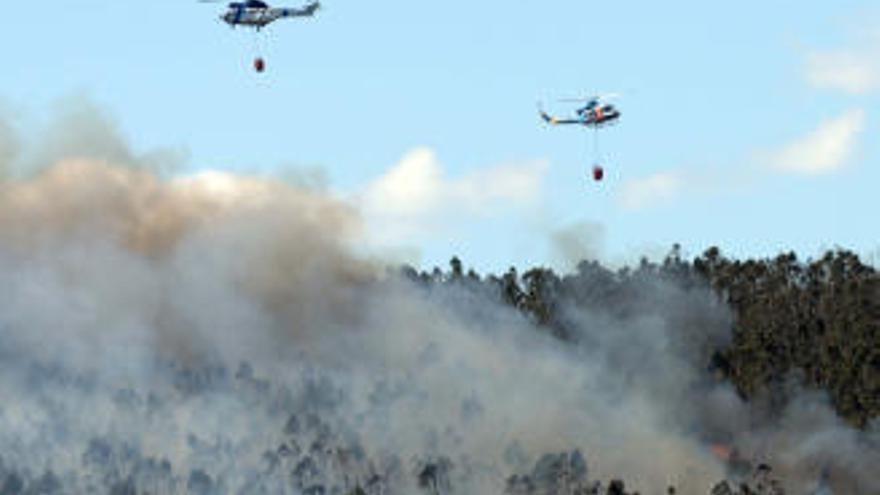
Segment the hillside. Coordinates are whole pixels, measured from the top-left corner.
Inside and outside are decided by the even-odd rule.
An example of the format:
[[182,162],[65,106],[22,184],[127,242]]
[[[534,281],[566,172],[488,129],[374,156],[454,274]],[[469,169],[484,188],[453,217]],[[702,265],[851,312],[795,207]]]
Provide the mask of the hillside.
[[461,260],[453,257],[448,271],[418,272],[409,266],[402,270],[407,277],[427,286],[456,284],[495,294],[498,300],[521,311],[561,340],[577,339],[577,333],[561,308],[604,309],[623,319],[639,312],[652,283],[669,283],[686,290],[708,288],[733,310],[732,342],[714,349],[702,349],[707,371],[733,383],[741,396],[772,413],[780,411],[787,402],[791,381],[828,393],[838,414],[856,427],[864,427],[880,414],[880,274],[847,250],[828,251],[820,259],[801,261],[791,252],[770,259],[744,260],[728,259],[714,246],[692,260],[683,260],[677,245],[660,264],[643,260],[639,266],[612,271],[593,260],[579,263],[576,273],[559,275],[546,268],[532,268],[520,275],[513,268],[505,274],[482,277],[472,271],[464,273]]

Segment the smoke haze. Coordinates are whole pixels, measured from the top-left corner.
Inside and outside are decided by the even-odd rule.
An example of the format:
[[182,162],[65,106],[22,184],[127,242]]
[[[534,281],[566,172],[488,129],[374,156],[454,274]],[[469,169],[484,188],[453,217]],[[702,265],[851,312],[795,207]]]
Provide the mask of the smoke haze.
[[[366,234],[357,209],[326,193],[275,181],[214,172],[175,178],[164,177],[165,159],[134,155],[111,121],[82,107],[61,116],[29,149],[22,150],[11,126],[0,121],[0,169],[15,170],[0,186],[0,383],[0,485],[63,486],[65,493],[308,493],[323,485],[329,494],[380,478],[386,493],[413,493],[424,464],[448,462],[448,490],[454,493],[502,493],[509,475],[528,472],[547,453],[582,451],[592,479],[624,478],[644,493],[659,493],[672,483],[684,494],[704,494],[727,473],[707,446],[714,441],[730,443],[777,466],[795,493],[805,493],[827,467],[854,493],[878,493],[870,468],[879,465],[876,428],[860,434],[843,425],[821,398],[804,394],[779,423],[766,423],[739,400],[730,386],[712,381],[695,357],[727,342],[732,315],[711,293],[648,280],[626,317],[608,311],[565,308],[576,338],[564,343],[485,292],[463,285],[427,289],[387,271],[381,264],[355,255]],[[561,232],[558,241],[564,258],[589,250],[577,233]]]

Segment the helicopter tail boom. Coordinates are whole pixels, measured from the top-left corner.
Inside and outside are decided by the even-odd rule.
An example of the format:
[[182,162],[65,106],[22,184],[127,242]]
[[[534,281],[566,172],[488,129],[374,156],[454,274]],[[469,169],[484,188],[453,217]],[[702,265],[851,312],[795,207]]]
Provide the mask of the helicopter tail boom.
[[570,124],[576,124],[583,123],[579,120],[569,119],[561,119],[557,117],[550,115],[543,111],[539,111],[540,115],[543,120],[547,123],[551,125]]
[[309,17],[314,16],[315,12],[320,9],[321,5],[317,0],[300,9],[282,8],[273,9],[273,11],[278,18],[285,17]]

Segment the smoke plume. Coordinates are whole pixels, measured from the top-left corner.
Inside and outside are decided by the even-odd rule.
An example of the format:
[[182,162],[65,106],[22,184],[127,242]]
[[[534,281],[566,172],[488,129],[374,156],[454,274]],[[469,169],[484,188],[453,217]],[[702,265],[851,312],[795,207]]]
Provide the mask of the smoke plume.
[[[485,292],[463,284],[425,288],[355,254],[365,235],[357,210],[329,194],[276,181],[212,172],[170,179],[156,172],[149,154],[137,157],[107,120],[88,114],[64,117],[24,155],[41,157],[43,165],[0,182],[0,392],[0,490],[77,493],[345,493],[360,486],[378,493],[412,493],[420,487],[451,493],[502,493],[511,474],[529,473],[553,452],[582,452],[591,479],[622,477],[645,493],[658,493],[672,483],[684,494],[703,494],[728,473],[709,445],[722,441],[781,466],[795,489],[806,490],[829,465],[861,494],[880,490],[869,474],[878,457],[864,442],[873,437],[845,428],[819,399],[803,398],[778,425],[759,421],[728,386],[712,381],[695,355],[729,340],[731,314],[711,293],[648,280],[631,312],[566,308],[575,338],[563,342]],[[18,158],[0,122],[0,165],[15,168]]]

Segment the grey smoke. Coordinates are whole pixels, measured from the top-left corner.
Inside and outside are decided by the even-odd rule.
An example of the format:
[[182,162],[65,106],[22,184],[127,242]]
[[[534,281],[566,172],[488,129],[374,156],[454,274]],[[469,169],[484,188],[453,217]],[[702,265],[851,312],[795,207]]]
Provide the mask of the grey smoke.
[[870,466],[877,453],[862,444],[870,437],[841,425],[826,406],[815,400],[796,404],[780,425],[753,425],[747,409],[728,386],[707,381],[698,351],[726,342],[731,314],[712,294],[647,280],[632,314],[624,317],[607,309],[565,308],[577,344],[563,343],[490,295],[463,285],[423,289],[356,255],[363,233],[357,210],[323,192],[277,181],[215,173],[186,179],[162,177],[148,158],[130,151],[117,127],[79,107],[49,128],[45,148],[24,152],[44,163],[38,172],[9,179],[0,185],[0,358],[0,483],[60,484],[73,492],[129,493],[135,487],[155,493],[306,493],[318,486],[350,487],[383,478],[392,493],[412,493],[427,465],[439,473],[438,484],[458,493],[500,493],[508,476],[529,469],[547,453],[581,450],[592,478],[623,477],[647,494],[674,482],[683,494],[703,494],[726,472],[706,447],[705,433],[722,430],[750,452],[778,462],[798,486],[814,483],[821,468],[831,464],[863,493],[877,493]]
[[581,221],[561,228],[551,233],[551,243],[552,253],[566,270],[573,270],[582,260],[595,260],[602,259],[606,234],[605,227],[597,222]]
[[55,101],[51,108],[50,116],[45,122],[30,118],[23,122],[16,122],[11,111],[0,108],[0,170],[5,170],[5,176],[19,179],[31,177],[63,161],[78,159],[87,159],[95,162],[110,163],[118,167],[129,167],[148,170],[166,177],[175,171],[187,160],[187,151],[179,148],[157,148],[137,153],[132,150],[121,127],[115,119],[92,100],[84,95],[74,94]]
[[12,122],[11,116],[8,111],[0,105],[0,180],[5,178],[13,162],[17,159],[19,151],[20,145],[17,132]]

